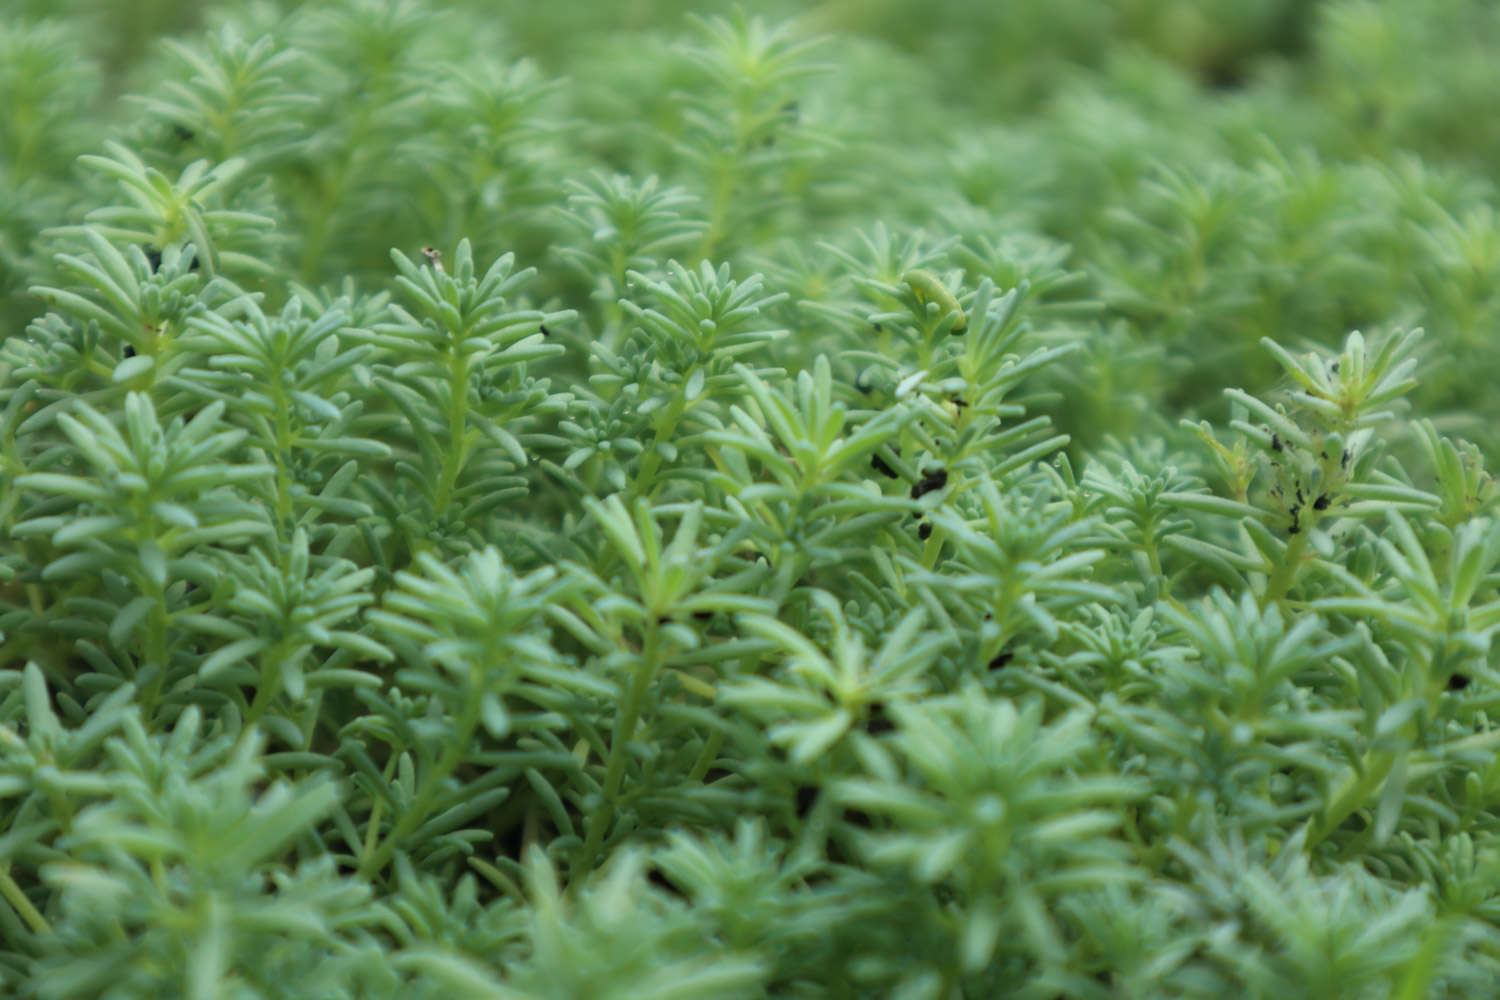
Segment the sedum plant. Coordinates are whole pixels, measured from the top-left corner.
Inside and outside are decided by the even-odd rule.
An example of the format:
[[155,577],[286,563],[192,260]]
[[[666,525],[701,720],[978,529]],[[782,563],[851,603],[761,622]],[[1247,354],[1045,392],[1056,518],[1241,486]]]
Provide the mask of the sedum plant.
[[1500,978],[1499,492],[1495,486],[1496,146],[1482,98],[1495,90],[1494,13],[1480,0],[939,5],[919,17],[895,3],[534,5],[406,0],[110,5],[15,1],[0,21],[0,992],[25,999],[511,998],[1489,997]]

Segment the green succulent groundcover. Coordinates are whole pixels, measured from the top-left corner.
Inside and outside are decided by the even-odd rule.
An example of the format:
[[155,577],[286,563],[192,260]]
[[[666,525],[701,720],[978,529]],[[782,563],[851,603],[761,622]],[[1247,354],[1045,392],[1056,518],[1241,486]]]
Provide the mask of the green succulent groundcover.
[[0,23],[0,994],[39,1000],[338,998],[1400,998],[1500,996],[1500,679],[1490,641],[1500,623],[1500,495],[1486,466],[1500,441],[1499,6],[1486,0],[1083,0],[706,4],[5,0]]

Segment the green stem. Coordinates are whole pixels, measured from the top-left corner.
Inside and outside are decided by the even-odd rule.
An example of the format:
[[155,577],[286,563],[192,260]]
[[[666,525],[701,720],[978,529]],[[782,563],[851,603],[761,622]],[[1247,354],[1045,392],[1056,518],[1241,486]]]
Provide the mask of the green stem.
[[577,871],[581,874],[591,869],[602,846],[605,833],[613,820],[627,757],[627,745],[633,739],[645,698],[658,667],[658,628],[653,619],[647,627],[644,646],[623,701],[619,705],[615,730],[612,736],[600,806],[590,817]]
[[[360,867],[362,871],[377,847],[378,832],[385,804],[384,798],[377,796],[373,798],[370,816],[368,820],[365,843],[361,851]],[[383,772],[383,777],[388,784],[395,771],[399,755],[392,751]]]
[[526,895],[512,879],[497,867],[479,858],[469,857],[466,862],[499,889],[515,900],[525,900]]
[[350,176],[354,168],[353,158],[364,143],[369,130],[371,102],[356,102],[356,110],[342,158],[313,197],[312,209],[307,215],[306,236],[299,265],[299,272],[304,282],[315,287],[319,282],[323,257],[325,253],[335,213],[339,207]]
[[[465,435],[467,412],[467,391],[469,379],[469,365],[462,353],[461,342],[453,345],[449,363],[449,382],[448,419],[449,447],[446,453],[434,505],[437,515],[445,514],[466,458],[467,444]],[[455,333],[461,339],[461,333]]]
[[144,591],[156,601],[147,616],[144,643],[144,659],[147,669],[156,668],[141,696],[141,702],[146,711],[152,711],[158,703],[165,685],[168,668],[167,638],[168,620],[164,590],[148,580]]
[[373,854],[366,853],[360,865],[359,872],[362,877],[370,878],[388,864],[398,845],[428,818],[428,813],[442,783],[451,775],[467,754],[478,724],[482,699],[478,691],[472,691],[464,702],[461,715],[455,722],[453,737],[448,743],[440,759],[424,774],[416,795]]
[[1400,751],[1390,750],[1372,750],[1366,753],[1358,769],[1352,768],[1332,797],[1322,817],[1309,833],[1305,847],[1310,851],[1325,839],[1351,815],[1365,804],[1389,775],[1404,749]]
[[286,654],[284,640],[263,653],[260,659],[261,665],[259,672],[260,680],[254,697],[246,713],[240,739],[251,730],[263,715],[281,689],[281,678],[279,666]]
[[724,731],[716,730],[709,734],[699,755],[689,773],[689,781],[701,781],[709,770],[723,745],[725,737]]
[[301,280],[315,287],[322,274],[320,270],[322,259],[325,253],[334,212],[341,199],[341,190],[346,170],[340,169],[312,202],[314,207],[306,217],[305,235],[298,269]]
[[727,233],[727,226],[732,196],[740,175],[731,158],[721,155],[715,159],[715,166],[712,173],[710,205],[708,216],[709,225],[705,228],[697,260],[711,259],[721,241]]
[[[678,425],[689,404],[685,398],[679,394],[661,411],[657,419],[653,422],[656,442],[671,441]],[[633,496],[649,498],[656,484],[656,476],[661,464],[661,453],[653,447],[644,452],[633,488]],[[693,366],[683,373],[683,385],[697,367]]]
[[46,920],[26,896],[11,875],[9,863],[0,865],[0,896],[4,897],[33,931],[38,934],[52,934],[52,929]]
[[1291,535],[1283,554],[1282,559],[1274,569],[1268,583],[1261,605],[1265,607],[1283,601],[1290,590],[1301,567],[1307,536],[1306,531]]
[[284,530],[291,525],[292,507],[288,461],[292,449],[291,402],[286,398],[278,379],[274,387],[275,432],[276,436],[275,447],[277,502],[277,530]]
[[[1153,518],[1148,518],[1143,525],[1143,548],[1148,560],[1149,569],[1154,578],[1161,579],[1163,575],[1156,535],[1157,521]],[[1165,580],[1163,580],[1163,592],[1165,592]]]

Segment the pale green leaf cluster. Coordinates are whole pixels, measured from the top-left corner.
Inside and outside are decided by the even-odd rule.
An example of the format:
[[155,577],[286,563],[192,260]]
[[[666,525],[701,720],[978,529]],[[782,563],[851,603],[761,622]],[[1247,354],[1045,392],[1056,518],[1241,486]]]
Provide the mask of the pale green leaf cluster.
[[349,0],[112,4],[15,0],[0,11],[0,994],[30,999],[521,998],[1487,998],[1500,976],[1500,500],[1492,457],[1500,442],[1500,230],[1496,221],[1500,15],[1483,0],[1058,0],[1045,4],[842,2],[558,4]]

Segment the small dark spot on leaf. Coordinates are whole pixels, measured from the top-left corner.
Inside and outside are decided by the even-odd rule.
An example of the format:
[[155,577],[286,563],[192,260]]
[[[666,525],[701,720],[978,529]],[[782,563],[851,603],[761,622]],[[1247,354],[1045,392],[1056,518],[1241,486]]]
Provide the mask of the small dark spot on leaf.
[[893,479],[898,478],[898,473],[878,454],[874,454],[871,459],[871,465],[874,470],[889,478]]
[[1312,506],[1316,510],[1321,511],[1327,509],[1330,503],[1330,499],[1327,494],[1320,494],[1314,501]]
[[796,815],[800,819],[804,819],[811,810],[816,802],[820,791],[819,787],[815,785],[801,785],[796,789],[795,798]]
[[1273,433],[1271,441],[1271,446],[1274,451],[1279,452],[1283,451],[1284,446],[1278,434]]
[[701,621],[707,621],[712,619],[714,615],[713,611],[700,610],[692,613],[692,617],[696,620]]
[[654,867],[648,870],[647,880],[653,885],[667,893],[682,898],[687,898],[664,874]]
[[[152,246],[145,246],[144,250],[148,263],[153,274],[159,271],[163,260],[162,251]],[[189,271],[198,271],[200,264],[199,255],[195,253],[189,265]]]
[[931,522],[923,522],[918,529],[918,538],[924,541],[931,536],[933,528]]
[[543,324],[539,326],[539,333],[545,337],[550,336],[550,332],[546,326]]
[[1007,651],[1000,653],[990,660],[986,667],[992,671],[1003,669],[1013,658],[1013,653]]
[[925,472],[922,479],[912,486],[910,495],[913,500],[919,499],[928,493],[942,489],[946,486],[948,479],[947,469],[938,468]]
[[849,808],[845,808],[842,813],[842,817],[843,821],[853,826],[863,829],[869,829],[873,826],[869,814],[861,810]]
[[875,701],[868,706],[868,715],[864,730],[871,735],[876,735],[896,729],[894,722],[889,717],[884,702]]
[[1449,678],[1447,684],[1447,689],[1451,691],[1461,691],[1468,687],[1471,683],[1471,678],[1461,673],[1454,673]]
[[1246,83],[1246,68],[1242,60],[1225,58],[1214,60],[1201,69],[1202,84],[1210,90],[1227,92],[1242,90]]

